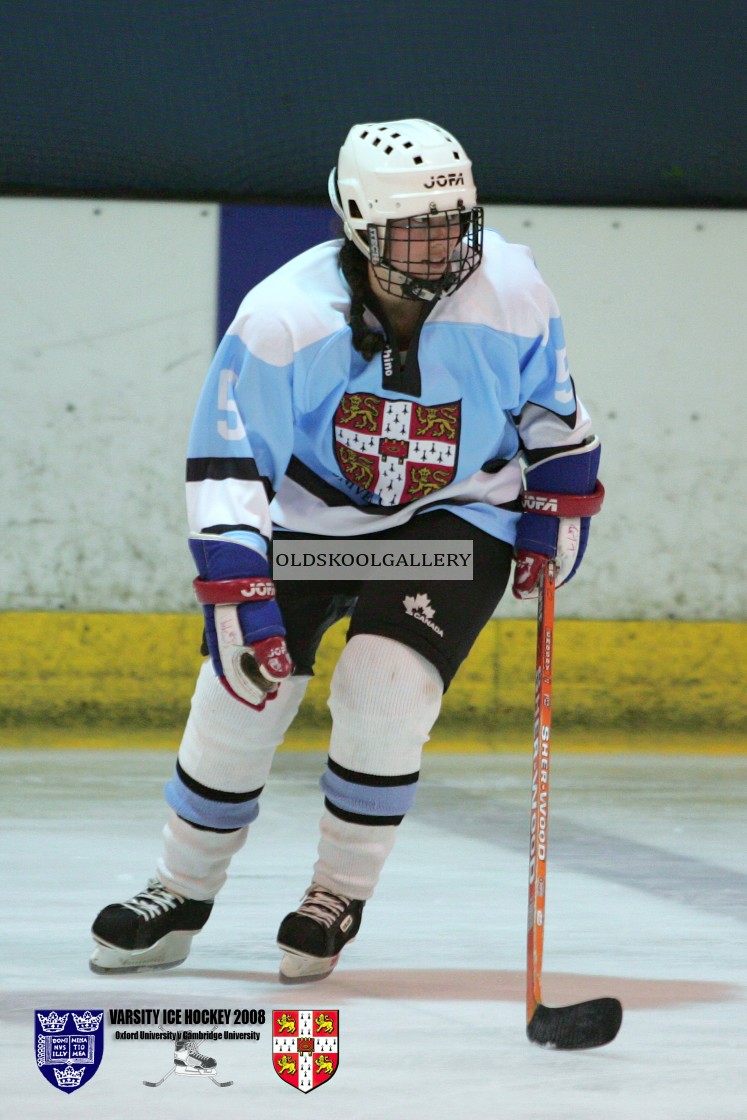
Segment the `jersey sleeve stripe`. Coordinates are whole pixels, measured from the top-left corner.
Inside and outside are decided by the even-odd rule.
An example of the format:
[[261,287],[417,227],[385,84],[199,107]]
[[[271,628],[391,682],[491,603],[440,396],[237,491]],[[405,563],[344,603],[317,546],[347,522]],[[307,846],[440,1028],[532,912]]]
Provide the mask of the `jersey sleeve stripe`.
[[241,533],[252,533],[262,538],[268,545],[270,542],[270,538],[258,533],[256,527],[243,523],[232,524],[224,523],[206,526],[201,529],[201,533],[219,536]]
[[251,458],[217,457],[201,457],[187,459],[186,482],[198,482],[206,480],[223,480],[229,478],[252,481],[263,481],[259,473],[255,460]]
[[201,481],[186,483],[186,489],[188,520],[190,531],[199,533],[205,531],[205,526],[222,525],[241,526],[257,532],[268,540],[273,534],[268,502],[268,495],[262,481],[231,477],[220,479],[207,478]]

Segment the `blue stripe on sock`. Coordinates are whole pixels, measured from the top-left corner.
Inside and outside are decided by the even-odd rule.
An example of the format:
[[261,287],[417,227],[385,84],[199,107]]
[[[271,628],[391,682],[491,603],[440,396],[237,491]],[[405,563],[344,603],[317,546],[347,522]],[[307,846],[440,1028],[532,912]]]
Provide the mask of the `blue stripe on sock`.
[[256,819],[259,813],[259,797],[255,796],[249,800],[241,802],[229,802],[212,800],[202,796],[189,789],[176,772],[165,787],[165,797],[168,804],[178,815],[191,822],[211,829],[238,829],[250,824]]
[[320,781],[321,787],[331,804],[346,812],[369,816],[402,817],[414,804],[417,785],[416,781],[406,785],[382,786],[374,786],[349,781],[334,773],[328,768]]

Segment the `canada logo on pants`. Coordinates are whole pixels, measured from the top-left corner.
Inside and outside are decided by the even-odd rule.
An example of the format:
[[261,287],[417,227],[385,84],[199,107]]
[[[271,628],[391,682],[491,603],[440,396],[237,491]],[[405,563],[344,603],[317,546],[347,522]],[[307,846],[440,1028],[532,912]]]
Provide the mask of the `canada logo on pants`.
[[377,496],[382,506],[397,506],[424,497],[447,486],[454,478],[458,457],[461,423],[461,401],[435,405],[421,405],[411,401],[384,399],[372,393],[344,393],[336,411],[334,421],[334,448],[336,459],[345,478],[364,490]]

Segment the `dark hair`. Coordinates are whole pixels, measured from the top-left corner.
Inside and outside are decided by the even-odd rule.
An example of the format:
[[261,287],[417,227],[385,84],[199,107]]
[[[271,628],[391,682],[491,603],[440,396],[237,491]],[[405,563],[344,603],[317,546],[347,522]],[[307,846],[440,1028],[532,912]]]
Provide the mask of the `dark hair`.
[[371,328],[364,322],[365,296],[369,289],[368,268],[368,260],[352,241],[346,238],[339,252],[339,263],[344,276],[351,290],[350,322],[353,345],[368,362],[375,354],[382,351],[386,343],[385,335]]

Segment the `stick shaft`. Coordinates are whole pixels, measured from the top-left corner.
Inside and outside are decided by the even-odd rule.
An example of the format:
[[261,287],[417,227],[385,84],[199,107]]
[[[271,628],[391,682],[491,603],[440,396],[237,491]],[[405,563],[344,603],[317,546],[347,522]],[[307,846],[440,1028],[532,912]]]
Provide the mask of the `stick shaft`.
[[554,609],[556,566],[553,560],[548,560],[541,572],[538,603],[531,803],[527,954],[527,1023],[531,1020],[537,1006],[542,1003],[541,985],[544,936],[549,804],[550,753],[552,718],[552,674],[554,631]]

